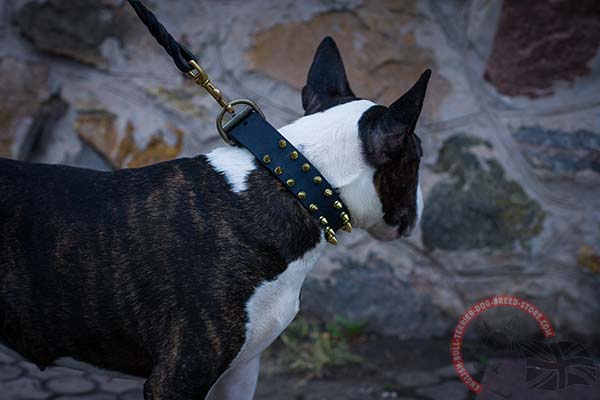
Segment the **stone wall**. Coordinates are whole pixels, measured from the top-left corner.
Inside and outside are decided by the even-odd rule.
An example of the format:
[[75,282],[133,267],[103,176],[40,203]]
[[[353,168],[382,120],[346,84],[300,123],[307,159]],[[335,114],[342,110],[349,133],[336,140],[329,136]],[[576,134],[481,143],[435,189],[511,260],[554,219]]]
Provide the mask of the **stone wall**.
[[[600,105],[597,100],[600,89],[600,8],[597,1],[518,2],[505,0],[435,1],[284,0],[211,2],[210,1],[147,1],[174,36],[190,47],[227,96],[255,98],[276,127],[302,116],[300,92],[316,45],[324,35],[332,35],[341,47],[353,89],[358,95],[387,104],[404,92],[426,67],[434,72],[418,131],[424,145],[421,179],[426,200],[421,226],[410,239],[381,245],[362,232],[340,235],[341,245],[328,248],[303,290],[303,310],[327,319],[336,314],[366,322],[373,331],[409,338],[445,336],[468,305],[487,295],[512,294],[528,298],[550,316],[558,331],[600,334]],[[167,159],[206,152],[222,143],[213,128],[217,105],[175,68],[123,0],[8,0],[0,3],[0,156],[105,169],[142,166]]]

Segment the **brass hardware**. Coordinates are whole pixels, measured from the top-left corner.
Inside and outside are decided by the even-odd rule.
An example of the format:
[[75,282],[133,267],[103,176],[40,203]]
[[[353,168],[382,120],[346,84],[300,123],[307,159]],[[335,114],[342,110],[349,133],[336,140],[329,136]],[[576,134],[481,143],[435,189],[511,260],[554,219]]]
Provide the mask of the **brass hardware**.
[[344,224],[345,223],[350,222],[350,218],[348,214],[346,212],[342,212],[340,215],[341,218]]
[[281,148],[285,148],[287,144],[288,143],[284,140],[282,139],[278,141],[278,146]]
[[302,165],[302,169],[305,173],[306,172],[310,170],[310,164],[306,163]]
[[324,225],[327,225],[328,223],[327,219],[323,216],[319,217],[319,222]]
[[319,176],[315,176],[313,180],[315,184],[320,184],[322,182],[322,178]]
[[271,157],[267,154],[263,156],[263,161],[266,165],[267,164],[271,162]]
[[293,151],[290,153],[290,157],[293,161],[294,160],[298,159],[299,155],[297,151]]
[[306,198],[307,197],[306,192],[302,191],[298,192],[298,198],[302,200]]
[[341,218],[343,223],[342,229],[348,232],[351,232],[352,230],[352,226],[350,221],[350,217],[346,212],[342,212],[340,215]]
[[343,207],[343,205],[341,201],[335,201],[334,204],[333,204],[336,209],[342,209]]
[[335,235],[335,233],[331,227],[326,227],[325,229],[325,233],[327,237],[327,241],[331,244],[333,245],[337,245],[337,239]]
[[278,175],[282,174],[283,172],[283,171],[282,167],[278,166],[274,169],[274,172]]
[[204,88],[215,100],[222,108],[227,110],[230,114],[234,114],[234,109],[232,105],[226,101],[223,95],[220,90],[216,88],[214,84],[210,81],[210,77],[208,75],[200,66],[195,60],[191,60],[187,63],[193,68],[187,73],[194,81],[197,84]]
[[325,189],[324,194],[325,196],[330,197],[333,195],[333,191],[330,189]]
[[216,122],[217,130],[224,141],[231,146],[237,145],[237,143],[228,133],[231,126],[235,125],[236,121],[242,120],[252,112],[257,112],[265,120],[265,115],[256,103],[248,99],[237,99],[228,103],[228,106],[244,105],[247,106],[240,111],[236,113],[224,124],[223,119],[225,114],[228,110],[228,108],[222,108],[217,117]]
[[316,212],[318,209],[317,205],[311,203],[309,206],[309,211],[314,212]]
[[295,181],[294,180],[290,178],[290,180],[289,178],[286,182],[286,184],[290,187],[294,186]]

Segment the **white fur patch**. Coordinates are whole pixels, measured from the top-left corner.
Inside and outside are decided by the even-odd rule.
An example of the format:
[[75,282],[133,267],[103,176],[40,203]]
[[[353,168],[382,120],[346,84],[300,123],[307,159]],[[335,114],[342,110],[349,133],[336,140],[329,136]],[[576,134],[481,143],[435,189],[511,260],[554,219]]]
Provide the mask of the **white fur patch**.
[[248,316],[248,322],[246,326],[246,340],[237,358],[244,361],[251,359],[258,355],[276,339],[291,322],[299,310],[299,297],[301,287],[308,273],[317,261],[326,243],[322,240],[314,249],[310,250],[301,258],[289,264],[286,270],[273,280],[264,282],[257,288],[247,304],[246,309]]
[[321,112],[306,116],[280,129],[280,133],[300,149],[300,150],[334,187],[341,187],[349,183],[368,168],[362,153],[362,146],[358,131],[358,123],[365,111],[376,104],[367,100],[357,100],[337,106]]
[[[252,360],[257,359],[260,355],[285,329],[291,322],[299,310],[299,299],[301,287],[308,273],[312,268],[320,256],[325,246],[326,241],[322,240],[314,249],[310,250],[301,258],[290,263],[284,272],[271,281],[266,281],[256,288],[246,306],[248,321],[246,325],[246,339],[240,351],[230,367],[212,387],[207,399],[216,399],[216,393],[221,391],[220,384],[229,380],[226,376],[231,373],[237,375],[238,368],[252,372],[252,367],[245,368],[246,365],[252,365]],[[239,399],[236,397],[222,397],[226,399]]]
[[238,147],[229,146],[227,147],[218,147],[206,155],[209,162],[215,170],[224,174],[234,193],[238,193],[247,189],[247,177],[249,173],[256,168],[255,158],[248,150]]
[[207,395],[206,400],[253,400],[260,367],[260,357],[258,356],[250,360],[238,363],[235,367],[229,369],[224,373],[221,376],[213,386]]
[[351,183],[340,188],[340,195],[343,200],[351,211],[352,221],[353,226],[367,228],[369,228],[383,220],[383,208],[373,182],[373,177],[375,172],[374,168],[367,166],[364,171],[354,179]]
[[418,224],[421,218],[422,212],[424,207],[424,203],[423,198],[421,187],[419,182],[417,189],[417,216],[415,222],[415,226]]

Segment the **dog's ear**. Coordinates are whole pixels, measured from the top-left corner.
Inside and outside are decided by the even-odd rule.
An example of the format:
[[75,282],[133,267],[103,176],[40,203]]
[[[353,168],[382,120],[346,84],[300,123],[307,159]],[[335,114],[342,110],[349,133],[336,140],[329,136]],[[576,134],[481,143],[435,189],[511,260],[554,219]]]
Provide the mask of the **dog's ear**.
[[427,86],[432,72],[427,68],[422,74],[416,83],[402,96],[387,108],[379,106],[374,106],[363,115],[360,122],[361,126],[360,131],[366,155],[370,162],[376,165],[382,165],[394,159],[410,150],[414,150],[414,156],[421,157],[420,141],[413,133],[424,102]]
[[307,79],[307,83],[302,90],[302,101],[306,116],[307,115],[326,110],[332,106],[355,98],[347,79],[342,59],[334,40],[328,36],[321,41],[316,51]]

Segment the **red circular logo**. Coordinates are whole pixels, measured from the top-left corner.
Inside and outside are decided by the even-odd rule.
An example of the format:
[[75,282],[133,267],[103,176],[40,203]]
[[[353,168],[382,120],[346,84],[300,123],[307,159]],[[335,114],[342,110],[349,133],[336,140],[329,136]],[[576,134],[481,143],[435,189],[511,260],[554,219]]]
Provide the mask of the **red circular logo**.
[[471,375],[464,365],[464,361],[462,349],[464,335],[471,322],[477,317],[487,310],[498,307],[511,307],[529,314],[537,323],[543,335],[546,339],[554,336],[554,330],[551,324],[545,315],[534,305],[520,298],[513,296],[494,296],[482,300],[468,309],[461,317],[453,332],[451,343],[451,356],[453,364],[457,374],[464,384],[474,393],[479,394],[482,389],[482,385],[475,379]]

